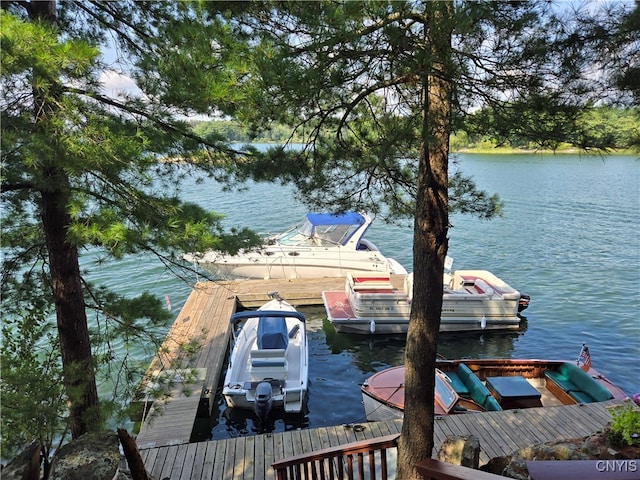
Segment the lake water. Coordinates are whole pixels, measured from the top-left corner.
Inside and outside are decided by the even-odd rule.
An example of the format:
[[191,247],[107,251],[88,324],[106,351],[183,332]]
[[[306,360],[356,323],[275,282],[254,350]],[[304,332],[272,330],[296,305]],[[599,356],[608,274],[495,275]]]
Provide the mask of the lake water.
[[[530,307],[525,311],[527,328],[517,333],[441,334],[439,353],[449,358],[470,357],[499,357],[576,359],[583,341],[589,345],[594,366],[629,394],[640,392],[640,198],[640,163],[636,157],[622,156],[599,157],[567,155],[457,155],[451,170],[458,168],[473,176],[480,188],[499,195],[505,203],[504,218],[486,221],[467,216],[451,216],[449,255],[454,258],[454,268],[488,269],[517,289],[532,296]],[[310,348],[310,390],[307,414],[291,416],[276,413],[269,428],[277,431],[366,421],[358,387],[371,373],[403,362],[404,344],[403,337],[336,335],[320,307],[301,309],[308,317]],[[306,211],[291,188],[268,184],[252,185],[247,192],[224,192],[214,182],[199,184],[183,184],[181,197],[227,216],[224,223],[229,226],[246,226],[264,233],[278,233],[301,219]],[[163,298],[168,294],[176,316],[192,288],[146,258],[135,258],[102,267],[98,277],[112,286],[127,278],[125,286],[132,295],[146,289]],[[228,410],[219,396],[211,421],[198,422],[197,440],[252,434],[258,430],[251,414]],[[412,269],[412,226],[408,221],[401,227],[375,222],[367,235],[382,251]]]

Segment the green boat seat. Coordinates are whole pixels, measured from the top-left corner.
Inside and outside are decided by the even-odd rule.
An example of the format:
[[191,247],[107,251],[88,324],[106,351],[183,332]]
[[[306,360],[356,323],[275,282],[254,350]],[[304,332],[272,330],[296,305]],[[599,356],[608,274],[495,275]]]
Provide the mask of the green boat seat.
[[470,398],[470,393],[468,388],[464,382],[460,377],[456,371],[451,371],[446,373],[447,377],[450,379],[450,383],[453,388],[460,397],[466,398]]
[[483,406],[487,411],[501,411],[503,410],[499,403],[498,402],[493,396],[488,396],[490,397],[487,397]]
[[467,388],[469,392],[469,396],[473,401],[487,410],[492,411],[500,411],[502,409],[494,397],[493,397],[488,389],[476,375],[464,363],[460,363],[457,369],[457,375]]
[[588,403],[605,401],[614,398],[611,393],[588,374],[577,366],[568,362],[565,362],[559,366],[557,370],[549,370],[545,372],[545,377],[554,383],[574,399],[577,403]]

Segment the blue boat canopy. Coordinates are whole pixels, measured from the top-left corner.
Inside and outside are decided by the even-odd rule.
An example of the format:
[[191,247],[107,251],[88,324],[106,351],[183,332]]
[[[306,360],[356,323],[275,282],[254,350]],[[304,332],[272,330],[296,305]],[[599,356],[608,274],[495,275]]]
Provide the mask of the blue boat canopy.
[[365,223],[365,219],[359,212],[346,212],[342,214],[322,213],[308,213],[306,216],[307,220],[314,226],[325,225],[362,225]]
[[311,245],[329,247],[337,245],[347,245],[356,232],[361,231],[356,243],[365,231],[360,229],[368,222],[368,218],[362,214],[357,212],[346,212],[341,214],[325,213],[307,213],[303,223],[297,229],[293,229],[280,236],[278,240],[283,245],[303,245],[308,246],[312,241]]
[[286,349],[288,344],[288,333],[286,319],[282,317],[265,316],[259,318],[257,333],[257,343],[259,349]]

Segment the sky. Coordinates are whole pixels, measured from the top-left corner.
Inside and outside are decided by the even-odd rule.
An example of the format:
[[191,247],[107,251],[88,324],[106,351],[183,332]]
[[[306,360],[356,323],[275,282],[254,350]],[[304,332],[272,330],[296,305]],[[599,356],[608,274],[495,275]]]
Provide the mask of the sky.
[[[141,96],[142,92],[137,86],[134,80],[123,70],[123,66],[118,60],[117,49],[111,44],[103,49],[102,56],[107,65],[113,65],[113,69],[104,71],[99,79],[103,86],[103,93],[112,98],[116,98],[122,94]],[[612,5],[618,6],[625,5],[625,10],[630,11],[636,8],[636,2],[640,2],[640,0],[555,0],[555,5],[562,9],[586,8],[591,11],[596,11],[599,9],[606,9]]]

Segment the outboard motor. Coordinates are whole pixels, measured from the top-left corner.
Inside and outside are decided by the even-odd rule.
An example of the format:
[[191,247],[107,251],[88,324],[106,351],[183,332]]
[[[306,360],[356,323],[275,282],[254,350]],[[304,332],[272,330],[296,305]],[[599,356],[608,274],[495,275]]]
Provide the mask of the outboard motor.
[[528,308],[530,301],[530,296],[526,294],[521,294],[521,296],[518,303],[518,312],[521,312]]
[[254,411],[261,422],[265,423],[271,411],[273,402],[272,395],[272,388],[270,382],[262,382],[257,385],[256,390],[254,406]]

